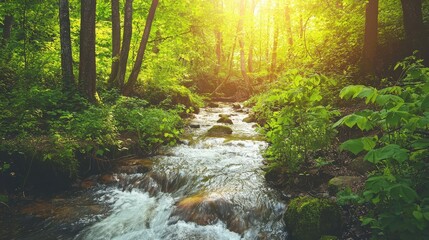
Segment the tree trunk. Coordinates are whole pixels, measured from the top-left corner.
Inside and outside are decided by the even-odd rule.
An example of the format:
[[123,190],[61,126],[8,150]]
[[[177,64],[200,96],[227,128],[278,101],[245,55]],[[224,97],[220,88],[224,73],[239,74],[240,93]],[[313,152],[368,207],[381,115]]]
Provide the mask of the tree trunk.
[[2,44],[4,44],[10,39],[11,35],[12,28],[14,20],[13,16],[11,15],[6,15],[4,18],[3,22],[3,26],[2,41],[3,41]]
[[107,84],[111,87],[119,87],[118,82],[116,79],[118,72],[119,66],[120,48],[121,34],[120,19],[119,0],[111,0],[111,8],[112,36],[112,58],[111,73],[109,79],[109,84]]
[[254,30],[254,20],[256,4],[256,0],[252,0],[252,6],[251,10],[252,18],[251,32],[252,36],[250,39],[249,49],[248,60],[248,70],[249,72],[253,72],[254,71],[253,64],[253,60],[254,42],[254,36],[253,38]]
[[378,0],[369,0],[369,1],[366,7],[365,27],[365,31],[363,51],[362,62],[361,61],[362,69],[362,73],[367,74],[375,74],[375,63],[377,46],[378,38]]
[[288,37],[288,43],[290,48],[292,48],[293,44],[292,26],[291,17],[291,12],[290,7],[288,2],[285,8],[285,20],[286,30]]
[[217,29],[215,30],[216,46],[216,54],[217,60],[214,72],[214,74],[216,77],[219,73],[221,68],[222,60],[222,44],[223,40],[222,38],[222,34],[219,29]]
[[129,54],[132,35],[132,26],[133,4],[133,0],[126,0],[125,6],[124,21],[124,27],[122,45],[120,54],[119,65],[118,73],[114,82],[116,81],[116,85],[120,88],[121,91],[123,91],[127,66]]
[[271,66],[269,80],[272,81],[274,80],[276,74],[277,64],[277,50],[278,46],[279,30],[278,23],[275,23],[275,27],[273,41],[273,46],[271,62]]
[[96,0],[81,0],[81,19],[80,42],[80,52],[79,75],[79,89],[82,93],[89,101],[93,103],[97,102],[96,93],[96,71],[95,38],[96,10]]
[[126,95],[130,95],[137,81],[138,76],[140,72],[144,56],[145,51],[148,41],[152,24],[153,22],[156,10],[159,0],[152,0],[152,2],[146,22],[145,27],[140,44],[135,63],[129,78],[125,86],[124,85],[123,94]]
[[245,0],[241,0],[240,3],[240,17],[237,30],[238,30],[238,36],[240,48],[240,64],[241,72],[244,82],[245,82],[244,97],[249,97],[251,93],[252,92],[249,78],[246,71],[246,62],[244,48],[244,31],[243,27],[244,23],[245,7]]
[[423,22],[422,5],[422,0],[401,0],[402,7],[403,13],[403,21],[407,44],[409,47],[410,55],[414,50],[418,50],[419,52],[418,56],[425,58],[426,61],[429,62],[429,43],[425,43],[425,31]]
[[62,73],[63,89],[66,91],[74,91],[75,85],[75,81],[73,72],[72,49],[71,44],[70,29],[69,6],[69,0],[60,0],[59,5],[60,34],[61,52],[61,61]]

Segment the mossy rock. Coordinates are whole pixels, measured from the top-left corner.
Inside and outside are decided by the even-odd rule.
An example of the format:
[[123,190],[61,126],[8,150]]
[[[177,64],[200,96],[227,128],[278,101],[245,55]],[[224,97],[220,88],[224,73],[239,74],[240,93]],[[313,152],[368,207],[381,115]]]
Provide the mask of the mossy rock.
[[254,116],[250,115],[249,116],[243,119],[243,122],[249,123],[256,122],[256,120]]
[[335,195],[337,192],[345,189],[348,187],[352,187],[361,181],[360,177],[354,176],[339,176],[331,179],[328,183],[328,190],[331,195]]
[[231,116],[227,114],[219,114],[218,116],[221,118],[228,118]]
[[375,170],[375,165],[363,159],[365,158],[362,157],[357,157],[350,162],[347,167],[351,170],[363,175],[374,170]]
[[241,109],[241,105],[239,103],[236,103],[232,104],[233,109]]
[[228,117],[223,116],[221,117],[217,120],[218,123],[233,124],[232,120]]
[[312,240],[319,239],[324,235],[329,235],[336,236],[340,234],[342,225],[340,208],[336,204],[324,199],[320,199],[306,196],[297,198],[291,201],[284,216],[286,226],[291,237],[295,240]]
[[230,127],[221,125],[216,125],[214,126],[208,130],[208,136],[221,136],[228,135],[232,134],[233,130]]

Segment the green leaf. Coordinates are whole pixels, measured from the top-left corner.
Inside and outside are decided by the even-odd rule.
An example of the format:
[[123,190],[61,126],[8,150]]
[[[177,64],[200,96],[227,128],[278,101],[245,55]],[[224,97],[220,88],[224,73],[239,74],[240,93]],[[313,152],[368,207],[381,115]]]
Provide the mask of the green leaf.
[[356,97],[364,87],[363,85],[351,85],[343,88],[340,93],[340,98],[348,100],[346,99],[348,99]]
[[426,96],[423,100],[421,104],[421,109],[423,110],[427,110],[429,107],[429,95],[426,95]]
[[351,152],[356,155],[363,151],[363,150],[368,151],[374,148],[376,144],[377,138],[378,137],[364,137],[356,139],[351,139],[346,141],[340,145],[340,150],[346,150]]
[[389,192],[391,196],[392,197],[396,198],[400,198],[404,200],[409,203],[411,203],[417,199],[418,197],[417,192],[416,194],[415,190],[404,184],[400,183],[399,184],[395,184],[395,185],[389,188]]
[[418,220],[422,220],[423,218],[423,213],[419,211],[413,211],[413,216]]
[[340,149],[341,151],[346,150],[351,152],[356,155],[363,151],[364,149],[364,145],[360,139],[351,139],[346,141],[340,145]]
[[390,144],[382,148],[376,149],[374,149],[368,152],[364,158],[366,160],[375,164],[380,162],[381,161],[389,159],[393,159],[400,163],[404,162],[404,161],[408,160],[409,156],[408,150],[402,148],[398,145],[394,144]]

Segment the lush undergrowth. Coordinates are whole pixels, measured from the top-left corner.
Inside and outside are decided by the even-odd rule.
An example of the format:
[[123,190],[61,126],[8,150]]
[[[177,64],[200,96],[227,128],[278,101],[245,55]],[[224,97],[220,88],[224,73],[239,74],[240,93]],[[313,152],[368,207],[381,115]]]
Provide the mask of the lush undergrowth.
[[[404,70],[398,80],[383,81],[381,89],[362,85],[352,85],[346,86],[343,82],[341,91],[336,90],[339,81],[319,75],[302,76],[294,74],[282,77],[266,92],[251,99],[256,120],[263,126],[263,130],[270,144],[266,152],[268,163],[268,171],[282,169],[281,172],[302,174],[309,168],[322,166],[335,160],[326,158],[326,151],[348,151],[352,153],[351,157],[362,157],[373,166],[374,171],[368,173],[363,191],[354,193],[349,188],[339,193],[338,197],[339,203],[363,204],[369,208],[369,213],[361,218],[362,224],[370,227],[375,239],[427,239],[429,231],[429,153],[429,68],[424,67],[420,61],[410,57],[399,63],[395,68]],[[335,150],[338,142],[335,137],[340,126],[342,130],[347,127],[361,137],[345,141]],[[357,100],[347,106],[342,99],[361,99],[366,103],[356,106]],[[341,112],[334,109],[341,107],[343,114],[358,111],[338,119]]]
[[[146,100],[138,98],[121,96],[114,91],[105,92],[100,95],[101,101],[98,105],[89,104],[77,94],[65,94],[59,89],[52,89],[35,86],[26,91],[16,90],[4,93],[0,102],[0,175],[2,184],[1,189],[6,189],[11,192],[24,188],[30,181],[37,185],[39,177],[49,175],[53,178],[60,176],[65,183],[80,175],[96,172],[108,168],[111,160],[129,154],[135,154],[144,156],[155,154],[161,146],[175,144],[182,130],[183,124],[180,114],[189,112],[199,107],[199,97],[189,92],[195,101],[189,100],[183,104],[168,96],[164,96],[164,103],[156,106]],[[190,99],[185,94],[182,99]]]

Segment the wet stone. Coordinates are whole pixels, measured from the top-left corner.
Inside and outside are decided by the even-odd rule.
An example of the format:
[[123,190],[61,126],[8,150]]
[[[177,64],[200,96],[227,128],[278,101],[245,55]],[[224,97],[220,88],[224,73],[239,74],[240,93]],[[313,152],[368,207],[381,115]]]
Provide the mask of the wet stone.
[[233,124],[232,120],[228,117],[219,117],[221,118],[217,120],[218,123]]
[[221,136],[228,135],[232,134],[233,130],[230,127],[221,125],[216,125],[214,126],[208,130],[208,136]]

